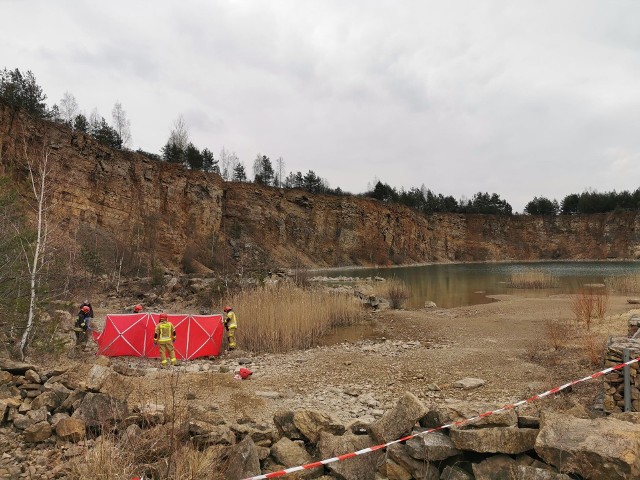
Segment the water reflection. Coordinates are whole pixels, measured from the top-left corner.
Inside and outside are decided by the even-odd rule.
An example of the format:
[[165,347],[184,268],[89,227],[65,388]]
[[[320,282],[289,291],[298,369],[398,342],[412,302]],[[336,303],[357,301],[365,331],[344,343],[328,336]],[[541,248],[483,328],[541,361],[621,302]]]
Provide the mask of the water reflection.
[[426,301],[433,301],[440,307],[447,308],[493,302],[487,295],[503,294],[521,290],[506,287],[512,273],[524,272],[534,269],[553,275],[559,279],[559,287],[551,290],[526,290],[527,295],[544,295],[564,293],[574,293],[587,284],[603,283],[606,277],[634,274],[640,275],[640,262],[562,262],[526,263],[517,262],[513,263],[473,264],[442,264],[421,266],[324,271],[319,275],[336,276],[370,277],[396,278],[402,280],[410,287],[411,295],[406,305],[411,308],[421,308]]

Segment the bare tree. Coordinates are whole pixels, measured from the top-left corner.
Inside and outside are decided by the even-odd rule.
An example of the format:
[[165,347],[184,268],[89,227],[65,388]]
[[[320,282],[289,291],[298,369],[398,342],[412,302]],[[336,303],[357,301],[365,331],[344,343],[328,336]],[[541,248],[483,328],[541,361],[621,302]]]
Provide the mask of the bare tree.
[[234,171],[237,166],[239,162],[239,159],[235,152],[231,153],[223,147],[220,152],[219,159],[220,167],[222,176],[225,181],[229,181],[233,180],[234,175]]
[[219,157],[219,161],[220,165],[221,175],[226,182],[231,178],[233,171],[230,167],[230,153],[223,147],[220,152]]
[[282,187],[283,183],[283,177],[285,173],[285,163],[282,157],[278,157],[278,159],[276,159],[276,182],[275,186]]
[[72,125],[74,120],[78,113],[78,104],[73,94],[67,91],[64,94],[60,101],[60,105],[59,110],[61,119],[69,125]]
[[89,122],[90,128],[95,128],[93,127],[99,126],[103,118],[99,113],[97,108],[95,106],[89,117]]
[[36,213],[36,225],[35,240],[32,246],[20,241],[29,276],[29,286],[30,292],[28,313],[26,326],[20,342],[20,355],[24,360],[24,352],[34,326],[35,311],[37,302],[37,281],[40,273],[45,264],[44,259],[49,232],[47,218],[49,206],[49,177],[51,170],[49,159],[51,151],[51,146],[45,139],[42,143],[42,149],[33,149],[31,152],[27,145],[26,132],[23,134],[24,162],[28,172],[28,179],[33,200],[32,207]]
[[130,129],[130,122],[126,115],[126,113],[122,107],[122,104],[117,100],[112,110],[113,127],[120,137],[122,141],[122,147],[129,147],[132,139]]
[[187,148],[189,141],[189,135],[188,126],[182,114],[173,122],[173,127],[171,131],[168,143],[174,145],[183,151]]

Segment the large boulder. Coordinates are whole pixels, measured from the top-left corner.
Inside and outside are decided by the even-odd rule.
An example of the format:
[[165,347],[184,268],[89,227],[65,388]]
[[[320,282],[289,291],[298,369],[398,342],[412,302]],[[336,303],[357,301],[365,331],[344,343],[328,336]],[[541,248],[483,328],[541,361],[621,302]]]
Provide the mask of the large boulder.
[[0,370],[7,371],[15,375],[23,375],[29,370],[37,370],[35,366],[31,364],[22,362],[14,361],[10,359],[6,358],[0,358]]
[[0,424],[4,421],[10,408],[19,408],[22,403],[20,397],[15,397],[11,398],[0,399]]
[[33,409],[27,412],[26,415],[29,418],[35,423],[46,421],[48,421],[48,412],[46,408],[47,407],[42,407],[38,409]]
[[225,480],[241,480],[253,476],[261,475],[259,456],[255,445],[251,437],[247,437],[229,449],[225,456],[228,467],[224,475]]
[[384,459],[383,464],[378,467],[378,473],[381,474],[376,477],[380,479],[380,475],[384,478],[391,480],[412,480],[413,477],[409,471],[403,467],[399,465],[388,457]]
[[455,388],[459,388],[467,390],[479,387],[485,384],[486,382],[485,380],[477,378],[468,377],[457,381],[451,385]]
[[579,474],[586,478],[607,480],[640,478],[640,425],[611,418],[590,420],[577,418],[560,413],[544,412],[541,416],[541,429],[535,444],[536,453],[547,463],[555,466],[562,472]]
[[[270,448],[271,456],[280,464],[288,468],[310,463],[314,460],[311,456],[300,443],[295,442],[284,436]],[[322,474],[324,470],[323,466],[317,468],[303,471],[298,474],[302,478],[313,478]]]
[[315,410],[299,410],[294,413],[293,422],[296,428],[301,432],[304,438],[315,444],[318,440],[321,432],[326,432],[337,435],[342,435],[345,431],[345,426],[338,419],[327,413]]
[[86,395],[86,392],[79,390],[73,390],[68,396],[55,411],[57,413],[70,412],[78,409],[83,400]]
[[117,379],[118,375],[114,370],[107,366],[95,364],[89,371],[86,384],[86,388],[90,391],[99,392],[107,382],[113,381]]
[[86,426],[83,420],[76,418],[67,417],[59,420],[55,427],[56,434],[60,439],[76,442],[82,440],[85,436],[85,432]]
[[400,444],[393,444],[387,448],[387,456],[397,464],[410,473],[413,478],[424,480],[439,480],[439,472],[437,467],[433,464],[427,461],[414,459],[408,454],[406,445]]
[[34,370],[29,370],[25,371],[24,377],[28,382],[37,384],[41,383],[41,378],[39,374]]
[[256,445],[260,447],[270,447],[277,437],[276,431],[264,425],[234,424],[236,425],[231,425],[231,429],[235,432],[237,438],[243,438],[246,436],[250,436]]
[[210,431],[204,434],[194,435],[192,438],[192,442],[199,447],[207,447],[213,445],[234,445],[236,442],[236,437],[232,430],[227,425],[215,425],[211,427]]
[[26,442],[35,443],[41,442],[47,439],[52,435],[52,431],[51,427],[48,422],[44,421],[42,422],[36,423],[29,426],[24,430],[24,438]]
[[489,457],[481,462],[472,464],[473,473],[476,480],[515,480],[513,474],[513,470],[517,465],[516,461],[508,455],[501,454]]
[[427,413],[426,408],[418,398],[410,392],[406,392],[399,400],[395,407],[389,410],[377,421],[370,425],[370,433],[374,439],[380,443],[385,443],[399,438],[410,432],[418,421]]
[[78,407],[73,413],[72,417],[80,419],[84,421],[87,427],[101,427],[107,425],[112,425],[125,419],[129,413],[129,409],[127,403],[102,393],[87,393]]
[[[375,476],[376,466],[382,454],[380,450],[351,458],[347,460],[332,463],[327,465],[332,474],[343,480],[373,480]],[[321,458],[330,458],[344,454],[361,450],[375,445],[375,443],[369,436],[361,435],[346,434],[341,436],[336,436],[323,431],[318,442],[318,450]]]
[[294,412],[291,410],[281,410],[274,413],[273,421],[277,429],[280,436],[284,436],[292,440],[299,440],[304,438],[301,432],[294,424]]
[[58,383],[48,390],[33,399],[31,406],[32,409],[37,409],[44,406],[50,411],[57,409],[67,398],[71,392],[69,389]]
[[514,478],[518,480],[571,480],[571,477],[564,474],[555,472],[549,469],[530,466],[518,465],[513,470]]
[[69,418],[70,416],[66,413],[54,413],[49,420],[49,422],[53,429],[55,430],[57,423],[61,420],[65,418]]
[[539,431],[536,429],[521,429],[517,427],[488,427],[490,428],[468,429],[451,429],[450,433],[450,437],[453,443],[458,449],[472,451],[482,453],[497,453],[516,454],[525,452],[534,449],[537,435]]
[[6,371],[0,370],[0,385],[4,385],[9,383],[13,381],[13,375],[10,373]]
[[440,479],[443,480],[474,480],[474,476],[470,473],[456,465],[446,465],[443,469]]
[[[430,407],[428,412],[420,422],[423,427],[429,428],[433,428],[450,423],[479,416],[480,414],[498,409],[497,405],[479,402],[468,402],[456,400],[448,400],[442,403],[436,404]],[[473,428],[488,427],[502,427],[515,426],[518,422],[518,418],[516,412],[512,409],[508,409],[476,420],[470,424]]]
[[[442,432],[432,432],[427,434],[410,439],[406,443],[407,453],[413,458],[418,460],[435,461],[444,460],[448,458],[462,453],[452,442],[448,435]],[[418,433],[424,429],[418,429],[413,433]]]

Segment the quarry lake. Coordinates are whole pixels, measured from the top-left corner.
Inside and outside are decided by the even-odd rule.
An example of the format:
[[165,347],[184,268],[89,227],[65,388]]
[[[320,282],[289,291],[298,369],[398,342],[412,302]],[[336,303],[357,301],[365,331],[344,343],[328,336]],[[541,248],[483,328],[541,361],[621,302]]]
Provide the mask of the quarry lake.
[[[407,308],[419,308],[429,301],[435,302],[438,307],[448,308],[494,302],[488,295],[516,293],[520,294],[545,296],[566,293],[575,293],[586,284],[603,284],[605,278],[632,275],[640,275],[640,261],[582,261],[580,262],[529,262],[495,263],[440,264],[403,267],[381,268],[365,268],[316,271],[312,275],[355,277],[365,278],[378,276],[387,279],[395,278],[404,282],[410,289],[410,297],[406,303]],[[507,285],[513,274],[529,272],[533,270],[552,275],[558,280],[558,287],[550,289],[530,289],[512,288]]]

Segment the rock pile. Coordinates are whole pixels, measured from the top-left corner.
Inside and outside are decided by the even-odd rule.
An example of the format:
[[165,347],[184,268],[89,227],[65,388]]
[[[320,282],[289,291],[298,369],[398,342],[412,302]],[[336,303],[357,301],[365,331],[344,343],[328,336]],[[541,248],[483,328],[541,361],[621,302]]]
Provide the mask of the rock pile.
[[[624,377],[623,370],[617,370],[605,375],[603,407],[606,412],[613,413],[623,412],[624,408]],[[640,356],[640,339],[632,339],[625,337],[612,337],[608,346],[606,356],[605,367],[609,367],[620,364],[624,361],[624,349],[628,349],[630,354],[630,358],[636,358]],[[639,366],[637,362],[630,365],[631,385],[631,411],[640,412],[640,376],[638,373]]]
[[[482,417],[471,424],[420,435],[430,428],[472,417],[498,408],[490,404],[445,400],[426,404],[411,393],[406,393],[376,419],[344,421],[327,412],[309,408],[279,410],[269,426],[244,418],[231,420],[220,417],[215,406],[191,405],[180,415],[163,405],[147,404],[131,407],[125,402],[100,392],[101,385],[121,375],[106,365],[95,364],[85,382],[75,384],[61,371],[41,369],[33,365],[0,360],[0,478],[67,478],[71,475],[69,459],[88,458],[107,436],[119,449],[138,450],[137,473],[153,478],[179,443],[216,456],[221,470],[218,475],[234,480],[334,457],[391,441],[412,433],[416,438],[359,456],[300,472],[298,478],[404,480],[418,479],[441,480],[505,479],[560,480],[574,478],[640,479],[640,413],[618,414],[606,419],[576,418],[568,413],[544,412],[539,416],[509,410]],[[169,438],[179,442],[172,447]]]

